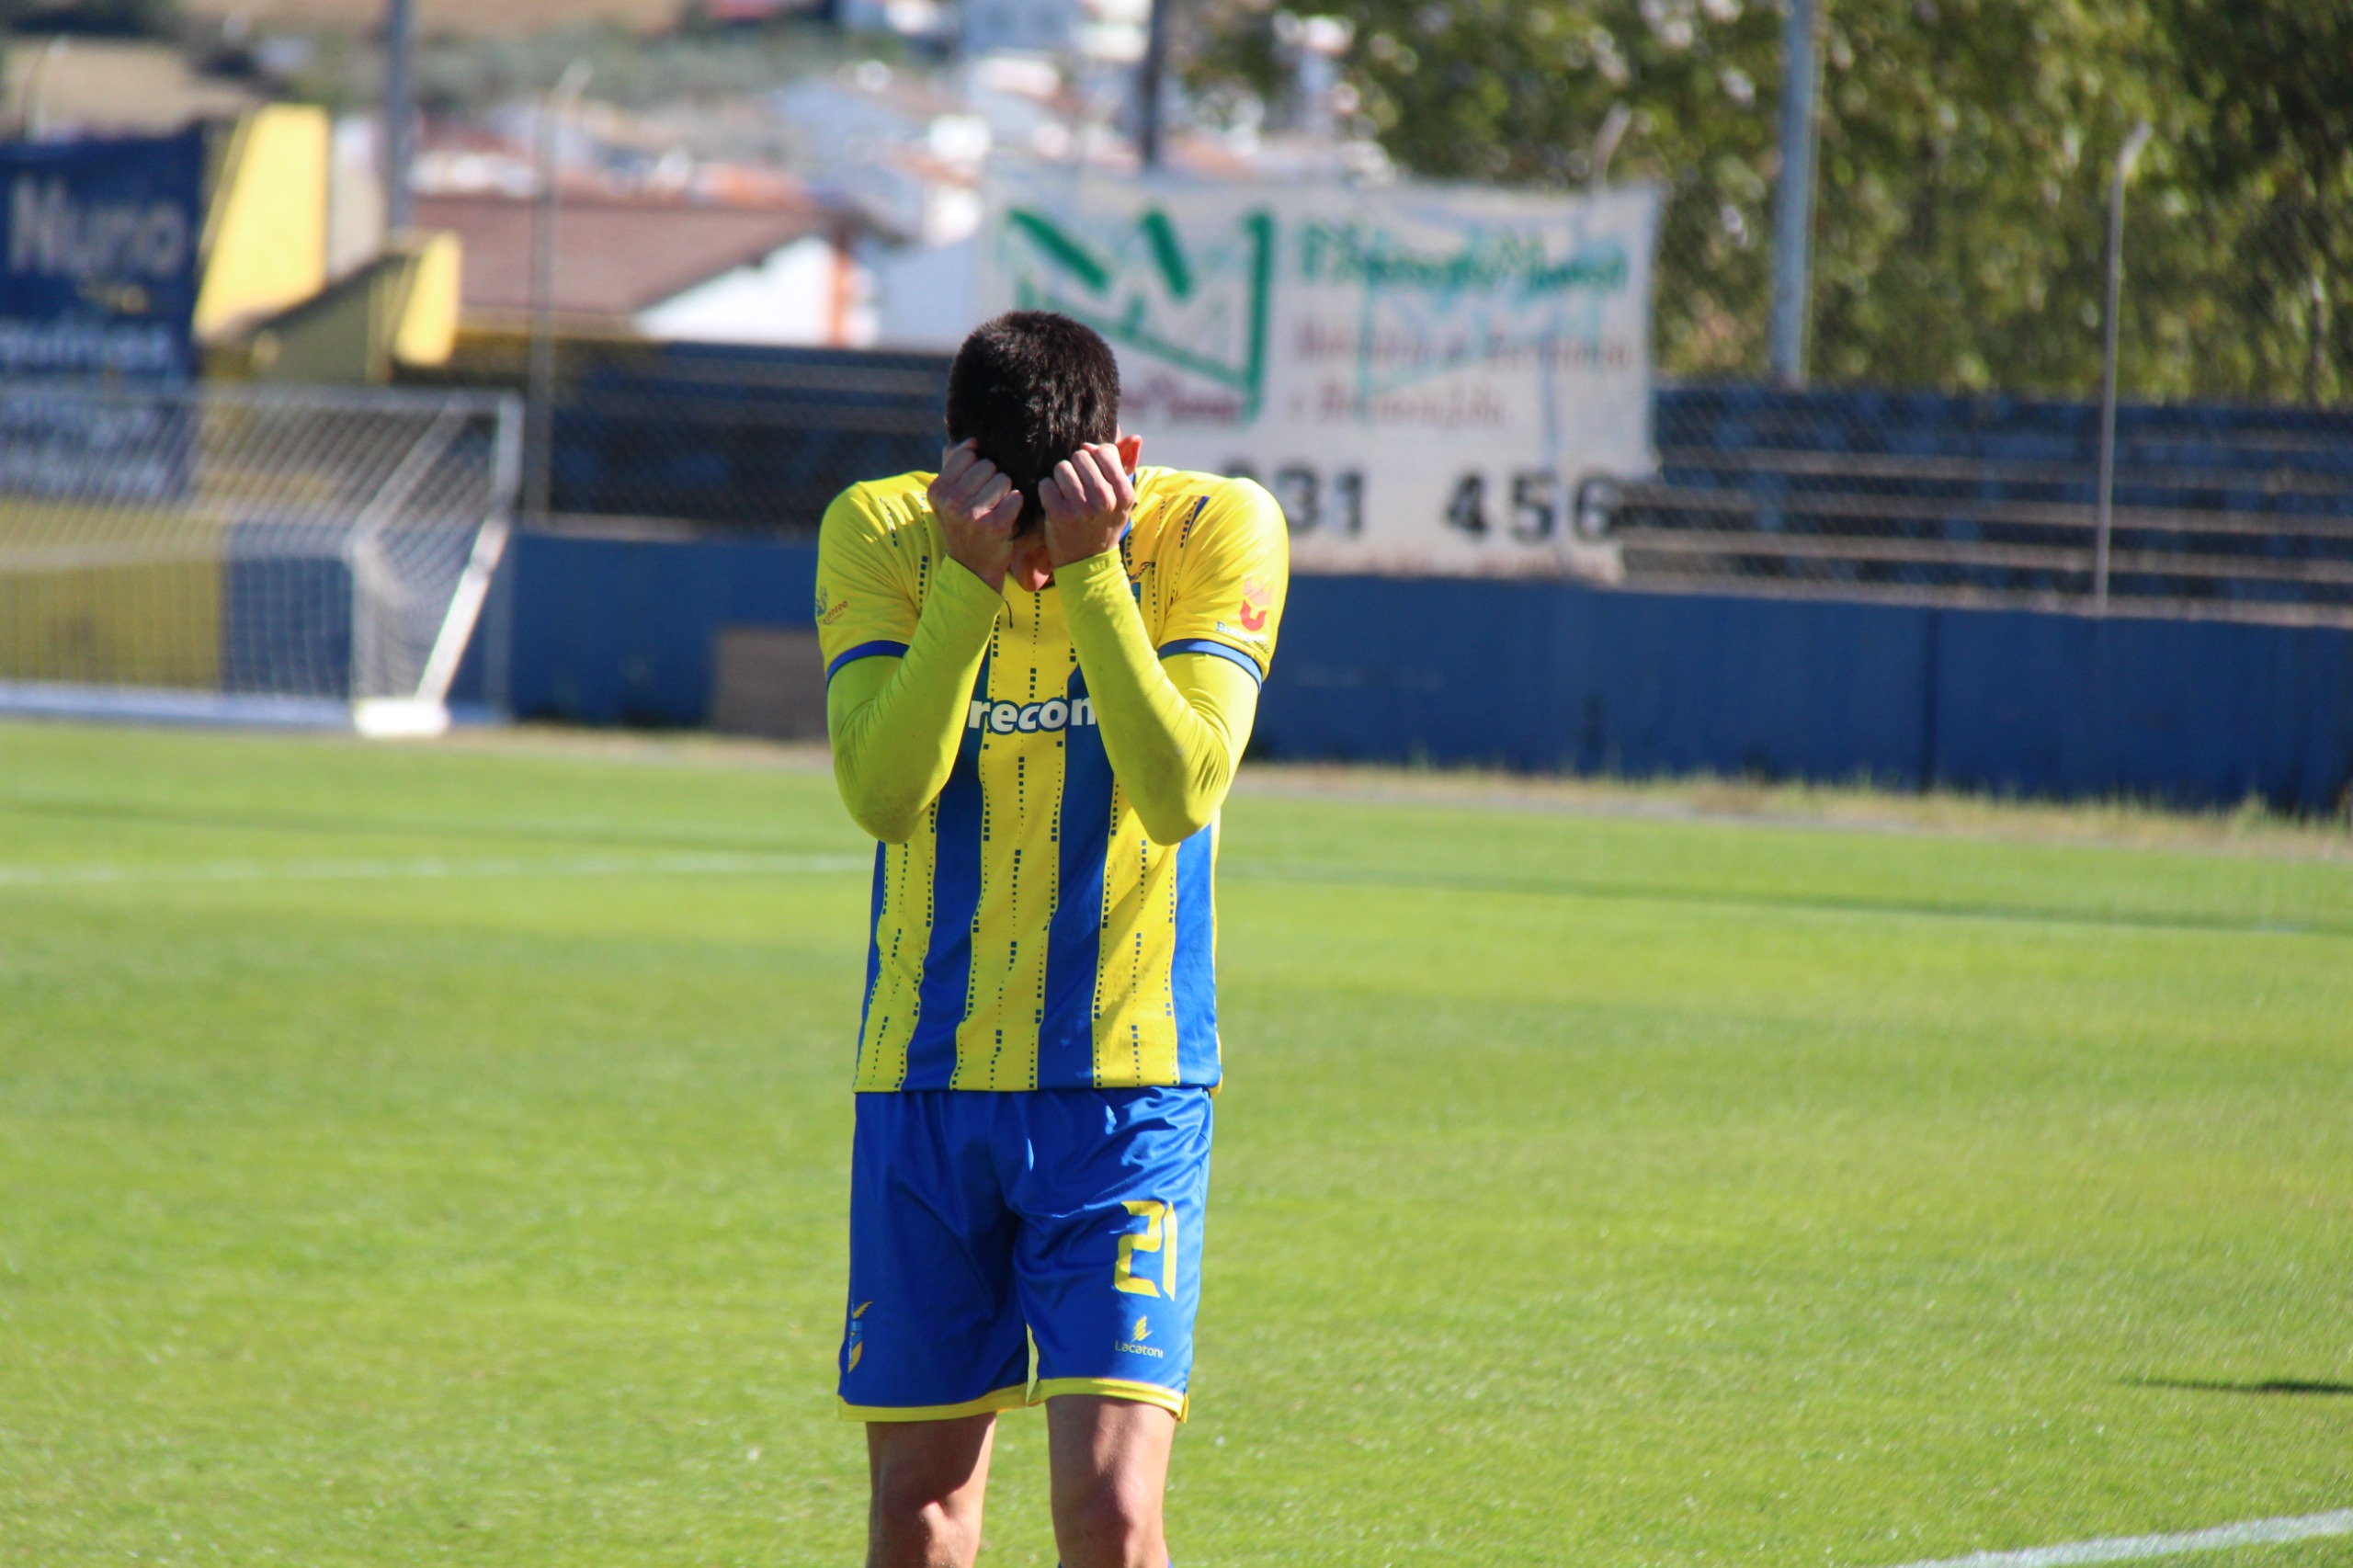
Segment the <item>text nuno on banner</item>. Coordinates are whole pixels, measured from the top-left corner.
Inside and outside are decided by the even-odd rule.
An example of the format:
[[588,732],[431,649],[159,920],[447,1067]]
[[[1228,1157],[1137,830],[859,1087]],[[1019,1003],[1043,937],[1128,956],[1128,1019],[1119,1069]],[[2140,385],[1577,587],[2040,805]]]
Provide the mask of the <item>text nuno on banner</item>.
[[156,500],[179,496],[191,482],[195,459],[193,405],[183,401],[60,396],[47,383],[61,381],[127,388],[182,386],[195,374],[192,321],[198,289],[205,147],[201,130],[164,137],[0,143],[0,492]]
[[0,372],[180,382],[194,373],[190,326],[196,300],[205,147],[201,131],[192,131],[166,137],[0,143]]
[[1645,186],[1576,197],[1523,195],[1447,186],[1151,182],[1067,169],[1007,169],[993,176],[982,241],[983,310],[1053,309],[1091,324],[1115,345],[1121,363],[1124,426],[1145,437],[1146,461],[1254,476],[1276,494],[1290,521],[1295,565],[1306,570],[1474,573],[1606,569],[1606,554],[1578,537],[1576,495],[1586,483],[1652,472],[1650,315],[1657,195]]

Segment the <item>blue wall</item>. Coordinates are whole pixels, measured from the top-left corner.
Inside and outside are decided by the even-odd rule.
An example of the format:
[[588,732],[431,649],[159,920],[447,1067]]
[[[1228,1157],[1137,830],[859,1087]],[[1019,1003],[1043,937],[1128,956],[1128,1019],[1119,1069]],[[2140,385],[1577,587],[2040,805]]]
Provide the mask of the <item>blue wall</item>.
[[738,625],[812,625],[816,553],[812,546],[722,537],[690,541],[620,540],[526,532],[517,535],[508,567],[506,616],[512,628],[509,702],[517,717],[558,719],[596,725],[700,725],[708,720],[715,639],[720,627]]
[[[2188,804],[2233,804],[2252,795],[2304,811],[2337,807],[2353,778],[2353,631],[1596,590],[1555,583],[1304,576],[1296,579],[1255,744],[1268,757],[1463,764],[1640,775],[1702,771],[2060,797],[2135,795]],[[511,704],[518,716],[601,723],[699,725],[708,715],[714,635],[725,624],[808,625],[815,555],[807,544],[719,540],[650,542],[526,533],[519,537],[500,590],[511,596]],[[460,694],[481,691],[478,649]]]
[[1495,763],[1517,768],[1647,775],[1699,771],[2070,798],[2129,795],[2211,806],[2258,796],[2287,808],[2333,809],[2353,781],[2353,632],[2346,630],[1604,591],[1558,585],[1327,578],[1298,580],[1257,732],[1272,756]]

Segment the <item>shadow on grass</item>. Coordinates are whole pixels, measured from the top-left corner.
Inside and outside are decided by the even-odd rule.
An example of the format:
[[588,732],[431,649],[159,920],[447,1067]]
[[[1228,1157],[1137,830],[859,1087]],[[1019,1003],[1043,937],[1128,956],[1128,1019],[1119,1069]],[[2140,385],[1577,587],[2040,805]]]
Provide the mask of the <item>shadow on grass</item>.
[[2292,1380],[2247,1381],[2198,1380],[2143,1378],[2125,1380],[2135,1386],[2181,1391],[2266,1396],[2353,1396],[2353,1383]]

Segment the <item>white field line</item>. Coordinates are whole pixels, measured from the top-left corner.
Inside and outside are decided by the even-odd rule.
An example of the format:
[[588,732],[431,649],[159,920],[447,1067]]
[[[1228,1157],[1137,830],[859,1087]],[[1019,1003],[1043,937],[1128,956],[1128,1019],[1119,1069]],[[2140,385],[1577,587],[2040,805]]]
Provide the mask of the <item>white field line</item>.
[[0,865],[0,888],[356,881],[701,875],[785,875],[862,870],[871,864],[870,857],[827,855],[686,853],[660,855],[612,855],[562,858],[427,858],[359,860],[255,860],[136,865],[97,863],[45,865]]
[[2067,1568],[2072,1565],[2154,1558],[2255,1545],[2281,1543],[2313,1538],[2353,1534],[2353,1508],[2325,1513],[2249,1521],[2177,1534],[2107,1539],[2007,1551],[1992,1551],[1906,1564],[1902,1568]]

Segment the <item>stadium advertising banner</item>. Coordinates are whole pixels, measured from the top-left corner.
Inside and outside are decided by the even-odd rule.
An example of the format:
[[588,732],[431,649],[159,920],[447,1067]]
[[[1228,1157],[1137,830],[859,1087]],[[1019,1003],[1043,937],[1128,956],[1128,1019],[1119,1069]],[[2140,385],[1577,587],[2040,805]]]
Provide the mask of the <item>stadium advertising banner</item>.
[[1583,196],[1535,196],[1454,187],[1176,183],[1059,170],[1005,170],[993,178],[981,248],[983,311],[1051,308],[1090,323],[1120,354],[1125,426],[1145,437],[1146,461],[1255,476],[1280,499],[1291,526],[1295,564],[1304,570],[1468,573],[1611,571],[1612,551],[1580,536],[1578,494],[1586,483],[1652,471],[1649,335],[1656,192],[1643,187]]
[[[0,144],[0,490],[158,500],[181,494],[188,481],[189,427],[184,404],[127,396],[131,388],[183,386],[193,372],[192,322],[198,290],[204,150],[200,131],[166,137]],[[82,384],[70,391],[54,386],[61,379]]]
[[0,375],[55,374],[180,381],[192,370],[191,327],[197,291],[203,152],[200,131],[167,137],[0,144],[0,182],[7,192],[0,212]]

